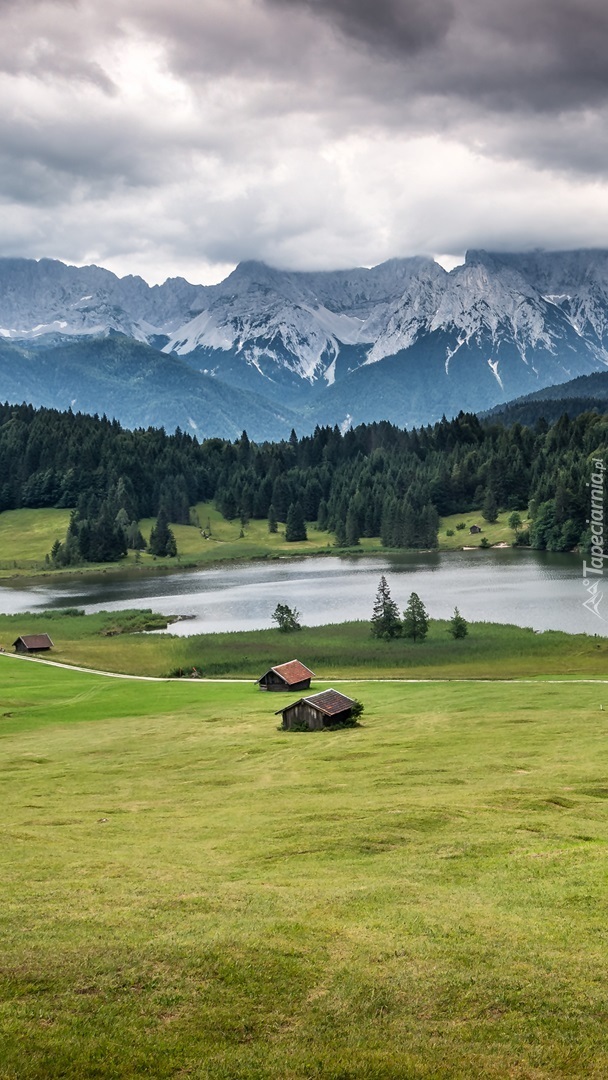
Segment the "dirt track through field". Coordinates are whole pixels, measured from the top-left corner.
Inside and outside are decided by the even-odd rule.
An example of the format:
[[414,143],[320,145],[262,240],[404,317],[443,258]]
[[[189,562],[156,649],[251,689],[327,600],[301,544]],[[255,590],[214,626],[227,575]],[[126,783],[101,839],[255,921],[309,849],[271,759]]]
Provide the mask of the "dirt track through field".
[[[336,684],[369,683],[475,683],[526,684],[534,685],[543,684],[567,685],[572,683],[579,684],[608,684],[608,679],[596,678],[551,679],[540,676],[536,678],[403,678],[385,678],[365,677],[342,679],[319,679],[321,683],[331,682]],[[4,652],[0,652],[0,656],[16,660],[111,678],[153,682],[197,683],[254,684],[257,680],[249,678],[211,678],[207,677],[175,678],[148,676],[112,672],[72,665],[45,659]]]

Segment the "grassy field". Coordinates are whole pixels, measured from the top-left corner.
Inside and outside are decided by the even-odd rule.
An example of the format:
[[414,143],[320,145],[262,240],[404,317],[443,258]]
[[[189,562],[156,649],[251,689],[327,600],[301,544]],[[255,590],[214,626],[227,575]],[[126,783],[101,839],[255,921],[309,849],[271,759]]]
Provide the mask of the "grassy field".
[[157,625],[151,613],[114,612],[83,616],[64,614],[59,611],[32,615],[0,616],[0,645],[10,652],[12,642],[21,634],[48,632],[55,645],[50,658],[61,662],[123,673],[165,676],[179,668],[189,671],[195,665],[205,675],[256,679],[270,667],[296,656],[322,678],[418,677],[427,678],[512,678],[548,675],[563,676],[608,677],[608,639],[550,631],[541,634],[514,626],[485,623],[470,623],[468,638],[455,642],[447,632],[448,622],[432,619],[427,641],[416,644],[403,640],[379,641],[371,637],[369,622],[353,622],[305,628],[294,634],[282,634],[276,629],[179,637],[171,634],[151,635],[134,631]]
[[[118,564],[88,564],[81,571],[130,567],[145,570],[195,565],[211,565],[225,561],[325,553],[335,553],[334,536],[309,525],[307,542],[286,543],[283,524],[277,534],[269,534],[266,520],[255,520],[246,525],[242,539],[240,522],[227,522],[211,503],[201,503],[195,507],[201,526],[172,525],[178,548],[178,557],[159,559],[145,552],[138,556],[131,552]],[[66,573],[75,571],[53,570],[44,564],[55,539],[64,540],[71,511],[42,509],[6,511],[0,514],[0,578],[42,573]],[[382,550],[379,539],[364,539],[359,547],[361,551]],[[140,523],[142,533],[148,540],[154,519],[143,519]],[[201,533],[210,524],[212,537],[206,540]]]
[[0,848],[0,1077],[4,1080],[132,1080],[136,1078],[207,1080],[427,1080],[603,1078],[608,1074],[607,1020],[608,688],[588,686],[456,685],[358,685],[352,689],[367,707],[360,729],[294,735],[276,731],[276,698],[239,685],[129,683],[0,657],[2,841]]
[[[441,519],[438,536],[439,550],[460,550],[464,547],[479,547],[482,539],[487,539],[490,545],[503,544],[511,546],[514,538],[514,530],[509,527],[507,522],[511,512],[502,512],[495,523],[490,524],[483,519],[480,509],[478,511],[447,516]],[[477,524],[482,530],[481,534],[470,535],[470,526]],[[526,513],[522,511],[521,516],[523,523],[523,529],[527,527]],[[457,524],[465,522],[465,529],[456,529]],[[452,537],[447,535],[448,531],[453,531]]]
[[[212,565],[225,561],[336,553],[333,535],[316,529],[313,524],[308,525],[308,541],[294,543],[285,541],[283,524],[276,534],[269,534],[266,520],[252,520],[246,526],[242,538],[240,522],[227,522],[211,503],[199,503],[195,509],[200,525],[173,525],[179,554],[176,558],[158,559],[145,552],[138,556],[131,552],[118,564],[86,565],[81,572],[103,569],[108,571],[117,566],[147,570],[161,567],[168,569],[194,565]],[[75,571],[53,570],[44,563],[56,539],[64,540],[70,514],[70,510],[32,509],[0,512],[0,578],[48,573],[71,573]],[[457,515],[442,519],[439,534],[439,550],[458,550],[465,546],[480,546],[481,536],[470,536],[469,525],[479,523],[483,529],[482,535],[492,544],[512,542],[513,532],[507,525],[508,513],[502,514],[494,525],[485,524],[479,511],[471,514]],[[378,538],[363,538],[358,547],[350,550],[366,553],[384,550]],[[147,540],[155,519],[143,519],[140,525],[143,534]],[[461,521],[466,522],[466,530],[456,530],[455,525]],[[205,539],[201,532],[211,529],[210,538]],[[455,534],[451,537],[446,536],[448,529]]]
[[0,577],[7,577],[19,572],[39,570],[43,568],[46,554],[50,552],[55,539],[64,539],[70,516],[70,510],[46,509],[22,509],[0,513]]

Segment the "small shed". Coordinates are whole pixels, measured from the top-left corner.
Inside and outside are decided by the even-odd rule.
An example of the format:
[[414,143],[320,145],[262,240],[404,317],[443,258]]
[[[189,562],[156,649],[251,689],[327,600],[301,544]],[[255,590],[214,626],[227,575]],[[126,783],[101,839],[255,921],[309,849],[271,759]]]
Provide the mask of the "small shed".
[[473,524],[470,528],[470,534],[478,534],[482,532],[482,529],[477,524]]
[[308,689],[314,673],[298,660],[292,660],[268,670],[258,681],[260,690],[279,691],[291,691]]
[[27,654],[49,650],[53,647],[53,643],[48,634],[38,634],[36,635],[26,635],[18,637],[13,643],[16,652],[19,653]]
[[321,729],[325,726],[349,719],[354,700],[332,689],[330,689],[299,700],[283,709],[277,711],[274,715],[282,714],[283,720],[282,725],[284,729],[290,729],[304,722],[311,731]]

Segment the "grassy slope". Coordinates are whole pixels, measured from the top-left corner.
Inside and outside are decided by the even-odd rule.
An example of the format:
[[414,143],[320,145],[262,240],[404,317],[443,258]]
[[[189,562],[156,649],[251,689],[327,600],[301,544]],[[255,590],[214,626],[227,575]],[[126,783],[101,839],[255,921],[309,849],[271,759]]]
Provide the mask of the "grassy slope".
[[[128,612],[79,617],[58,613],[8,616],[0,614],[0,644],[7,650],[18,635],[48,631],[55,645],[51,658],[58,661],[118,672],[163,676],[180,667],[186,669],[196,666],[209,676],[257,678],[271,666],[297,656],[322,678],[413,677],[452,678],[464,677],[511,678],[543,675],[608,677],[608,639],[553,631],[540,634],[521,628],[488,623],[471,623],[467,639],[455,642],[447,632],[447,621],[432,620],[428,639],[421,645],[399,640],[387,642],[372,639],[368,622],[355,622],[306,628],[295,634],[281,635],[276,629],[179,637],[171,634],[151,635],[130,632],[139,626]],[[129,632],[107,637],[107,632],[123,629]]]
[[[169,568],[187,565],[211,565],[218,562],[240,559],[265,558],[336,552],[333,535],[309,525],[307,542],[287,543],[284,538],[284,525],[275,535],[269,534],[266,520],[253,520],[244,528],[245,536],[240,538],[240,522],[226,522],[211,503],[201,503],[196,507],[202,530],[211,525],[211,539],[204,540],[199,527],[172,525],[176,538],[179,555],[177,559],[156,559],[145,552],[138,560],[132,551],[120,564],[89,566],[83,570],[102,569],[109,571],[117,566],[146,569],[157,567]],[[0,577],[50,572],[44,563],[45,555],[50,551],[55,539],[64,540],[70,514],[69,510],[43,509],[6,511],[0,514]],[[442,518],[439,534],[439,550],[459,550],[464,546],[479,546],[481,537],[469,535],[469,524],[479,523],[490,543],[511,543],[514,532],[506,524],[508,513],[502,514],[494,526],[483,522],[480,512]],[[383,550],[379,538],[363,538],[356,551],[370,552]],[[144,536],[148,539],[154,519],[144,519],[140,524]],[[468,524],[466,530],[456,532],[455,525],[462,520]],[[446,536],[447,529],[454,529],[454,537]],[[51,571],[55,573],[65,573],[70,571]]]
[[56,538],[64,539],[70,516],[70,510],[46,509],[21,509],[0,513],[0,577],[19,570],[40,569],[44,563],[45,556],[50,550]]
[[[511,512],[504,512],[499,515],[497,520],[493,525],[484,521],[480,511],[459,514],[455,514],[441,518],[438,539],[440,550],[460,550],[466,546],[479,547],[482,538],[486,538],[491,545],[503,543],[511,546],[514,538],[514,531],[508,526],[507,522]],[[483,530],[481,534],[470,535],[470,526],[476,524]],[[520,515],[524,523],[522,527],[526,528],[528,524],[526,513],[522,511]],[[457,530],[456,525],[463,522],[466,526],[465,530]],[[451,530],[455,533],[452,537],[447,536],[447,530]]]
[[61,1080],[188,1077],[192,1080],[404,1080],[408,1078],[604,1078],[607,1074],[605,969],[608,958],[605,887],[608,844],[606,721],[597,686],[356,686],[366,705],[363,728],[336,733],[285,734],[275,730],[274,699],[236,685],[126,683],[0,658],[2,833],[0,868],[2,1080]]

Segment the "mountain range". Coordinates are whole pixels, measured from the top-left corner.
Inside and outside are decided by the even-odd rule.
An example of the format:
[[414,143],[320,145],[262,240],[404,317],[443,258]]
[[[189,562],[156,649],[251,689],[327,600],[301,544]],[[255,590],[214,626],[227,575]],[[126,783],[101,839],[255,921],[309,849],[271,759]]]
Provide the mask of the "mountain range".
[[236,437],[244,427],[254,439],[284,437],[293,427],[302,432],[324,423],[343,425],[385,418],[401,426],[421,425],[464,410],[477,411],[608,368],[608,250],[515,254],[469,251],[463,264],[448,272],[429,257],[394,259],[372,268],[310,273],[278,270],[258,262],[243,262],[218,285],[200,286],[175,277],[152,287],[139,277],[122,277],[96,266],[73,267],[54,260],[0,259],[0,399],[110,414],[129,426],[179,426],[202,436]]

